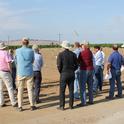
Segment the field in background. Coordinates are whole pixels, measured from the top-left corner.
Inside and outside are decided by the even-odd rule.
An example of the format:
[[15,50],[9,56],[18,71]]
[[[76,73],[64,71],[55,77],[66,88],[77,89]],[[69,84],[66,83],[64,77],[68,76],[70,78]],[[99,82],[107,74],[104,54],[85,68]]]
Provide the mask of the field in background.
[[[42,53],[44,60],[44,66],[42,71],[43,77],[43,82],[51,82],[58,81],[59,79],[59,75],[56,65],[56,58],[59,52],[63,50],[62,48],[49,48],[51,49],[47,48],[44,48],[39,51]],[[107,62],[108,57],[112,52],[112,48],[103,48],[103,50],[105,54],[105,59],[106,57],[105,61]],[[124,54],[124,49],[122,48],[120,48],[119,51],[123,56]],[[90,49],[93,51],[93,48]],[[106,67],[105,65],[105,69],[106,71]]]
[[[5,101],[8,106],[3,108],[0,108],[0,123],[3,124],[55,124],[116,124],[118,121],[118,124],[123,124],[124,120],[123,116],[124,110],[124,98],[120,99],[115,99],[111,101],[106,100],[105,98],[108,94],[109,89],[109,85],[108,81],[104,82],[104,87],[102,92],[95,96],[94,101],[94,105],[89,105],[85,107],[81,107],[77,108],[76,105],[81,102],[80,101],[80,100],[75,101],[74,104],[74,108],[76,108],[72,110],[68,109],[68,95],[66,95],[66,109],[64,112],[56,109],[58,107],[59,103],[59,74],[56,65],[56,57],[61,50],[62,52],[62,49],[58,48],[53,48],[47,49],[49,48],[45,48],[40,50],[43,56],[44,60],[44,66],[42,70],[42,72],[43,78],[41,91],[40,98],[42,102],[41,103],[36,105],[38,109],[37,110],[32,112],[30,111],[30,107],[28,99],[27,90],[24,91],[24,102],[23,100],[24,106],[23,105],[24,111],[20,113],[15,109],[10,106],[8,95],[6,96]],[[106,61],[111,51],[112,53],[112,48],[105,48],[103,49],[106,55]],[[120,51],[124,56],[124,49],[120,49]],[[122,73],[122,78],[124,81],[124,73]],[[66,93],[68,93],[68,90],[66,90]],[[124,90],[123,93],[124,95]]]

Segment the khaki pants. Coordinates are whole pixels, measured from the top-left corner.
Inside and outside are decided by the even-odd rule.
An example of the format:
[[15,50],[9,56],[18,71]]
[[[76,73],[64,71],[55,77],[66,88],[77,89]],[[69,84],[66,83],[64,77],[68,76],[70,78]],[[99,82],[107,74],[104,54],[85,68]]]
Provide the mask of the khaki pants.
[[12,105],[15,105],[16,103],[15,97],[14,96],[14,92],[13,88],[12,81],[11,73],[10,72],[6,72],[0,71],[0,105],[3,105],[4,103],[4,98],[3,91],[3,87],[4,83],[5,83],[7,90],[9,94],[10,100]]
[[23,77],[17,77],[18,82],[17,80],[18,84],[17,83],[18,88],[18,107],[22,107],[23,99],[23,92],[25,83],[27,83],[27,88],[29,100],[31,106],[34,106],[33,90],[33,76],[27,76]]

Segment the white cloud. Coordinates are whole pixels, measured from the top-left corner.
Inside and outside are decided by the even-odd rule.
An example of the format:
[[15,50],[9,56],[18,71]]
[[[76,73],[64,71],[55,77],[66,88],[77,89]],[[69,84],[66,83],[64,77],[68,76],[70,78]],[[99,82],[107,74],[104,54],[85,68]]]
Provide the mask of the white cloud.
[[16,30],[21,29],[25,29],[31,26],[30,25],[25,19],[27,15],[29,17],[33,15],[31,14],[36,14],[40,12],[41,12],[43,11],[39,8],[33,8],[20,10],[16,10],[16,11],[12,9],[11,8],[7,2],[1,2],[0,0],[0,28],[3,30],[13,30],[18,29]]

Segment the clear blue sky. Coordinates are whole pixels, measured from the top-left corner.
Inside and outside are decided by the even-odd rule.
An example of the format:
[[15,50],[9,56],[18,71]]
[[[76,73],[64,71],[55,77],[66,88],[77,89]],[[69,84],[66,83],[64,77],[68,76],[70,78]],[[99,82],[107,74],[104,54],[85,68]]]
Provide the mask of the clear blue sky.
[[6,40],[8,36],[12,39],[18,39],[24,36],[27,36],[31,38],[51,40],[58,40],[58,35],[59,31],[62,35],[61,36],[61,40],[67,39],[72,41],[77,40],[87,40],[97,42],[97,43],[104,42],[108,43],[109,42],[123,42],[124,40],[124,0],[0,0],[0,39],[5,40]]

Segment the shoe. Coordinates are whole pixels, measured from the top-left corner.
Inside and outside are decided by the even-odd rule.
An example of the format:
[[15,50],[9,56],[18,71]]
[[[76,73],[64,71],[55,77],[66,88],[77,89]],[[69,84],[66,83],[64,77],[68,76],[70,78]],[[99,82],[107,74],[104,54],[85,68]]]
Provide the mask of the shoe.
[[70,106],[69,109],[74,109],[74,107],[72,106]]
[[59,107],[56,109],[64,111],[65,110],[64,107]]
[[87,105],[85,104],[80,103],[80,104],[75,105],[78,107],[83,107]]
[[30,109],[32,111],[36,110],[37,109],[36,106],[31,106]]
[[20,112],[24,111],[23,110],[22,107],[19,107],[17,110]]
[[18,103],[17,103],[11,106],[15,107],[18,107]]
[[78,97],[74,97],[74,100],[79,100],[81,98]]
[[88,104],[93,105],[95,103],[93,102],[88,102]]
[[124,96],[120,95],[115,95],[116,98],[122,98]]
[[0,105],[0,109],[1,108],[6,106],[5,102],[3,105]]
[[114,98],[115,97],[108,96],[104,97],[109,100],[113,100]]
[[38,99],[38,101],[37,99],[35,103],[37,104],[41,103],[41,100]]

